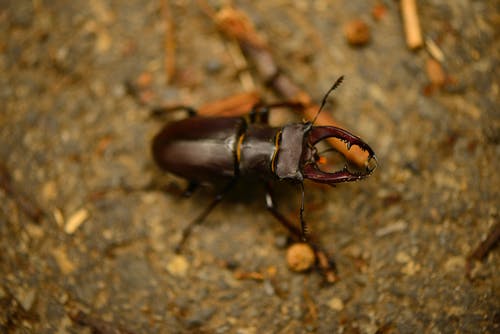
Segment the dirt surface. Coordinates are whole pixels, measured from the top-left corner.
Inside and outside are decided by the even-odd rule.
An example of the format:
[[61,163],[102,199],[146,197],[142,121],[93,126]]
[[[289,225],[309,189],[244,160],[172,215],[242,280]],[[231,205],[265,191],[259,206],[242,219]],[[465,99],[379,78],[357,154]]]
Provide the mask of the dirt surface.
[[[213,198],[212,190],[202,190],[188,200],[178,196],[186,182],[170,175],[162,176],[151,160],[149,145],[162,123],[149,116],[150,105],[183,103],[195,106],[244,91],[226,38],[218,33],[212,20],[193,1],[169,1],[176,45],[176,79],[166,84],[165,57],[165,18],[160,1],[0,1],[0,161],[12,178],[13,192],[3,179],[0,194],[0,331],[7,333],[106,333],[104,325],[135,333],[424,333],[498,333],[500,329],[500,253],[498,246],[472,268],[470,281],[465,276],[466,258],[499,220],[500,150],[498,1],[418,1],[423,36],[434,41],[443,54],[444,81],[426,48],[411,52],[406,46],[398,1],[288,1],[234,2],[249,16],[271,46],[273,54],[283,70],[318,101],[339,75],[347,77],[331,99],[334,118],[369,143],[378,155],[379,167],[369,179],[332,188],[306,183],[306,220],[337,263],[340,282],[325,287],[319,272],[295,273],[286,268],[287,232],[266,212],[262,189],[239,186],[193,233],[180,256],[172,252],[182,230]],[[369,43],[362,47],[351,47],[343,33],[346,23],[360,18],[369,26]],[[296,187],[283,186],[277,201],[286,216],[297,220],[300,197]],[[140,99],[130,95],[126,81],[145,84],[152,89]],[[23,207],[22,202],[37,203],[44,213],[39,221]],[[253,81],[269,102],[280,101],[257,77]],[[164,183],[169,191],[125,191],[147,187],[152,181]],[[371,13],[377,7],[377,20]]]

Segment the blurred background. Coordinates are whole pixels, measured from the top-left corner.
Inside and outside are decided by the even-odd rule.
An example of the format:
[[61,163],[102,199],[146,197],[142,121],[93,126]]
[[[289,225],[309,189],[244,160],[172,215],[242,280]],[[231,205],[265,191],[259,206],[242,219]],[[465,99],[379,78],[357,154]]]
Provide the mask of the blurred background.
[[[373,0],[257,1],[125,1],[103,0],[77,1],[0,1],[0,310],[0,330],[7,333],[111,333],[111,329],[137,333],[401,333],[498,332],[500,326],[499,299],[499,248],[477,249],[484,239],[498,239],[500,113],[498,109],[499,1],[419,1],[415,12],[408,1]],[[333,93],[325,113],[364,140],[375,150],[380,165],[368,179],[331,188],[306,183],[306,217],[312,230],[336,262],[340,281],[326,286],[319,272],[296,273],[288,269],[286,260],[287,232],[266,210],[260,184],[239,186],[195,229],[180,256],[172,252],[183,228],[212,201],[214,190],[203,189],[187,200],[179,196],[186,181],[160,172],[151,159],[150,142],[163,123],[149,115],[152,106],[185,104],[197,107],[240,93],[256,92],[269,104],[285,98],[264,83],[253,61],[242,52],[236,40],[225,35],[217,24],[217,11],[231,5],[246,15],[284,75],[318,103],[338,76],[345,75],[344,83]],[[298,221],[299,192],[286,184],[277,190],[280,210],[293,221]],[[278,111],[274,124],[300,120],[300,115]],[[168,191],[142,190],[151,184],[161,185]],[[409,19],[403,20],[402,8],[409,5]]]

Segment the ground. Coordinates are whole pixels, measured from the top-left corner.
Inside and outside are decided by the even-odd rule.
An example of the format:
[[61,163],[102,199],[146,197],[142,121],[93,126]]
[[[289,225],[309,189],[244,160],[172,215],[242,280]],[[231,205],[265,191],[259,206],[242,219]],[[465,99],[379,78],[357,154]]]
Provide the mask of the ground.
[[[346,78],[332,97],[332,117],[365,140],[375,150],[380,165],[369,179],[332,188],[306,183],[306,217],[312,230],[337,263],[339,282],[325,286],[318,271],[296,274],[286,267],[287,232],[267,213],[258,183],[239,187],[194,231],[180,256],[172,251],[182,230],[213,198],[213,190],[203,189],[187,200],[178,196],[186,182],[170,175],[163,176],[151,160],[150,140],[163,124],[150,116],[150,107],[158,103],[201,105],[243,91],[235,62],[228,51],[231,45],[196,1],[178,0],[162,8],[162,1],[0,1],[0,161],[16,190],[9,190],[4,179],[0,195],[0,330],[7,333],[90,333],[100,320],[124,331],[139,333],[376,333],[498,333],[500,329],[500,253],[497,247],[473,266],[470,280],[465,275],[466,259],[499,220],[500,149],[498,1],[418,1],[419,17],[425,38],[434,42],[443,55],[440,61],[446,73],[445,84],[432,85],[426,70],[433,58],[426,47],[412,51],[406,45],[398,1],[234,1],[234,5],[247,14],[270,45],[271,52],[282,69],[318,102],[339,74]],[[169,8],[175,41],[176,78],[168,84],[165,66],[165,8]],[[353,19],[363,19],[372,35],[368,45],[353,48],[345,41],[344,26]],[[298,219],[299,192],[294,186],[282,186],[278,198],[279,207],[290,219]],[[271,102],[280,101],[249,68],[258,90]],[[146,84],[151,91],[140,99],[132,95],[127,82]],[[36,203],[44,213],[39,220],[24,209],[22,202]],[[87,317],[84,326],[72,320],[79,309]],[[163,182],[169,191],[139,190]],[[373,17],[372,10],[381,4],[386,11]]]

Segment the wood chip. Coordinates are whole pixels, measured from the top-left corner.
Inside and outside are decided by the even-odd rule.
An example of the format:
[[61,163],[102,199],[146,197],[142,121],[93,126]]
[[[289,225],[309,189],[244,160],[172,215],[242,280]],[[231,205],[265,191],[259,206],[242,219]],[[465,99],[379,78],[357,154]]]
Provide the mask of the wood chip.
[[53,208],[53,216],[55,221],[59,227],[63,227],[64,225],[64,217],[61,210],[59,208],[55,208],[54,210]]
[[401,0],[401,9],[405,31],[407,46],[413,50],[418,48],[423,45],[423,40],[419,20],[417,9],[416,0]]
[[74,271],[76,266],[75,263],[70,260],[65,249],[61,247],[57,248],[55,248],[51,251],[52,255],[56,261],[61,272],[66,275],[69,274]]
[[379,229],[375,232],[375,236],[378,237],[382,237],[395,233],[401,232],[407,229],[408,223],[402,220],[400,220],[396,222],[388,225]]
[[256,272],[251,272],[239,271],[235,271],[234,274],[235,279],[240,280],[250,279],[258,281],[264,280],[264,276],[262,273]]
[[443,86],[446,82],[447,77],[445,72],[443,68],[440,63],[436,60],[432,58],[429,58],[426,63],[426,69],[427,75],[430,81],[433,86],[439,88]]
[[165,28],[164,47],[165,52],[164,65],[166,73],[167,83],[168,84],[172,82],[175,76],[176,72],[176,51],[175,28],[175,22],[173,18],[172,13],[170,6],[170,2],[167,0],[163,0],[161,3],[162,7],[162,11],[164,19]]
[[88,217],[89,216],[88,212],[85,208],[81,208],[70,216],[67,221],[65,225],[64,230],[67,234],[73,234],[85,221]]
[[425,43],[427,50],[431,56],[441,63],[443,63],[445,59],[444,53],[442,51],[439,47],[432,39],[428,38],[426,38]]

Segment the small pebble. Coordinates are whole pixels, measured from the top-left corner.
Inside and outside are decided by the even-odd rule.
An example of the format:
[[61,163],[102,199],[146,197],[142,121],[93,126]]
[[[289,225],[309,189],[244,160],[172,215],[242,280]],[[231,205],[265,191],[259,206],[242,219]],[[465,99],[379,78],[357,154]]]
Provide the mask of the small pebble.
[[185,257],[181,255],[176,255],[172,257],[172,258],[167,264],[166,268],[169,273],[174,276],[181,277],[185,276],[187,273],[189,266],[189,264]]
[[265,293],[269,296],[271,296],[275,295],[275,291],[274,287],[271,282],[270,280],[264,280],[264,289]]
[[57,186],[55,182],[53,181],[49,181],[45,183],[42,188],[42,195],[45,201],[49,202],[54,200],[56,198],[58,194],[57,190]]
[[211,58],[205,65],[205,70],[210,74],[215,74],[221,71],[223,67],[223,64],[217,59]]
[[458,271],[465,267],[466,263],[466,261],[465,257],[461,256],[450,256],[446,261],[443,268],[445,272],[449,272]]
[[205,323],[215,314],[216,310],[213,306],[208,308],[198,310],[193,314],[186,320],[186,324],[188,328],[192,328],[201,326]]
[[286,257],[289,268],[294,271],[298,272],[302,272],[310,269],[313,265],[315,261],[315,255],[313,250],[309,244],[303,243],[296,243],[288,248]]
[[382,4],[383,3],[378,3],[377,5],[376,3],[372,9],[372,17],[377,21],[379,21],[383,19],[387,14],[387,9],[386,5]]
[[383,237],[392,234],[400,232],[406,230],[408,225],[406,221],[400,220],[385,226],[375,231],[375,236],[378,237]]
[[405,264],[411,261],[411,257],[406,253],[402,251],[399,251],[396,255],[396,260],[398,263]]
[[343,301],[339,298],[337,297],[333,297],[335,298],[330,299],[327,304],[331,309],[336,311],[340,311],[344,309],[344,305]]
[[419,272],[421,268],[420,264],[413,262],[415,261],[410,261],[401,269],[401,273],[406,274],[404,275],[412,276]]
[[20,303],[24,311],[28,311],[32,308],[36,298],[37,294],[37,290],[36,290],[32,288],[25,289],[23,289],[19,290],[16,296],[16,298]]
[[344,32],[347,41],[350,45],[357,46],[362,46],[367,44],[370,40],[370,30],[367,24],[363,20],[359,19],[354,19],[349,22],[345,25]]

